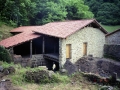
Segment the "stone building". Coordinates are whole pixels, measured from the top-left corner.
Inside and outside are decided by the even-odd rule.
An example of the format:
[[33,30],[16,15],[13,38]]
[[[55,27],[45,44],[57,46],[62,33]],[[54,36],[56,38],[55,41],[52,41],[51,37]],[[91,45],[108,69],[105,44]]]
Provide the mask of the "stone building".
[[86,55],[93,55],[95,57],[102,57],[103,55],[103,50],[105,42],[105,35],[107,32],[100,26],[96,20],[93,19],[89,20],[79,20],[73,21],[57,22],[49,23],[41,27],[43,28],[35,30],[33,31],[38,33],[46,35],[51,37],[58,38],[59,42],[59,52],[57,52],[59,56],[58,55],[58,59],[60,67],[63,67],[64,63],[65,65],[66,60],[70,60],[73,64],[74,63],[80,58]]
[[109,58],[114,58],[112,59],[120,60],[120,29],[119,29],[117,30],[116,30],[106,35],[106,43],[104,47],[104,55]]
[[106,35],[106,44],[113,45],[119,45],[120,43],[120,29],[116,30]]
[[[28,27],[25,31],[25,27],[21,27],[19,30],[23,29],[23,34],[27,33],[31,30],[33,35],[35,35],[32,39],[28,38],[27,40],[24,40],[25,37],[23,37],[24,42],[23,42],[19,44],[14,44],[10,46],[15,46],[13,48],[13,52],[15,49],[15,54],[21,54],[27,52],[25,53],[30,54],[31,57],[36,54],[43,55],[44,60],[48,61],[46,63],[46,64],[49,69],[52,69],[53,63],[56,65],[56,69],[62,68],[66,61],[66,60],[70,60],[73,64],[74,63],[80,58],[84,56],[91,55],[93,55],[93,57],[103,57],[103,50],[105,42],[105,34],[107,34],[107,32],[100,26],[96,20],[92,19],[88,20],[81,20],[57,22],[53,22],[40,26],[34,26]],[[1,45],[5,46],[5,44],[7,41],[8,40],[4,40],[0,42],[0,46]],[[23,47],[27,50],[22,51]],[[12,33],[17,31],[13,29]],[[12,37],[16,37],[20,34],[18,34]],[[15,42],[21,42],[21,40],[19,40]],[[25,42],[30,42],[27,44],[25,44]],[[10,39],[8,43],[10,45]],[[11,40],[12,42],[12,39]]]

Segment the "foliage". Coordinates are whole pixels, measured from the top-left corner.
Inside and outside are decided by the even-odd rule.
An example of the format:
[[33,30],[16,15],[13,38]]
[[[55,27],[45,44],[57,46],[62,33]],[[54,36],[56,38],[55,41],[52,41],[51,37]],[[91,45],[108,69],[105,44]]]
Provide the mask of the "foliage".
[[55,83],[64,82],[64,83],[70,80],[68,78],[67,76],[63,76],[57,73],[58,74],[52,74],[50,77],[49,72],[50,71],[44,70],[37,70],[35,71],[27,71],[24,77],[25,77],[25,79],[27,82],[36,83],[44,84],[49,83]]
[[0,46],[0,60],[2,61],[11,62],[12,59],[11,58],[10,54],[4,47]]
[[14,28],[5,24],[7,23],[1,22],[0,23],[0,40],[7,38],[10,36],[11,36],[10,31],[10,30]]
[[94,16],[92,12],[89,11],[89,7],[86,5],[84,5],[84,1],[82,0],[66,0],[66,6],[68,14],[67,15],[67,19],[81,19],[85,18],[83,19],[88,18],[93,18],[93,16]]
[[120,25],[120,19],[119,21],[120,13],[120,7],[119,9],[120,5],[120,0],[85,0],[86,6],[87,4],[90,8],[90,9],[94,14],[96,19],[103,24],[108,25]]
[[30,18],[32,18],[35,12],[34,13],[34,9],[36,5],[36,4],[30,0],[17,0],[19,1],[15,0],[3,0],[5,1],[1,0],[0,1],[1,5],[2,3],[0,10],[1,11],[0,14],[1,17],[0,20],[4,21],[8,23],[10,22],[10,25],[12,21],[12,23],[16,23],[17,24],[13,26],[24,25],[28,25],[30,20]]
[[52,0],[17,0],[0,0],[0,20],[1,20],[8,23],[13,26],[28,25],[35,25],[44,24],[50,22],[57,21],[61,21],[67,19],[78,19],[89,18],[93,18],[93,16],[92,12],[89,11],[89,7],[88,6],[84,4],[84,0]]
[[[22,65],[16,64],[16,65],[12,63],[10,63],[2,62],[2,66],[5,68],[7,68],[11,66],[13,66],[16,70],[17,71],[13,74],[6,76],[8,77],[4,77],[4,79],[7,78],[7,79],[10,78],[13,84],[18,86],[19,87],[23,88],[21,89],[24,90],[34,89],[37,90],[47,90],[49,86],[49,90],[59,90],[63,89],[67,90],[71,90],[76,89],[74,90],[81,89],[81,90],[86,89],[97,90],[101,87],[102,87],[102,85],[100,86],[101,85],[95,84],[93,84],[87,81],[88,80],[84,78],[89,76],[87,74],[85,77],[83,73],[76,73],[73,75],[69,77],[66,75],[60,75],[59,73],[55,73],[53,77],[50,78],[52,78],[50,82],[49,80],[50,83],[46,84],[37,84],[26,82],[25,77],[24,77],[26,73],[26,72],[31,71],[31,72],[35,72],[43,70],[42,67],[40,67],[32,68],[28,67],[24,68],[20,66]],[[118,90],[119,88],[116,86],[114,86],[114,90]],[[78,81],[80,82],[77,82]],[[83,87],[84,86],[86,87]]]
[[35,17],[34,20],[35,23],[33,24],[44,24],[49,22],[58,21],[64,20],[66,17],[67,11],[66,13],[65,5],[64,7],[61,3],[57,2],[53,1],[55,0],[48,1],[50,0],[36,0],[37,6],[36,7],[38,8],[37,11],[38,12]]

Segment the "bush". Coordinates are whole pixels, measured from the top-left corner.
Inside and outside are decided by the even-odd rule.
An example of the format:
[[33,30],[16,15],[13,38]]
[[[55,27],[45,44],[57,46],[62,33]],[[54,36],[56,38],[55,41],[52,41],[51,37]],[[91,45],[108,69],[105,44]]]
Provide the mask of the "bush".
[[45,70],[38,70],[34,71],[27,71],[25,75],[26,76],[24,76],[26,81],[32,83],[39,83],[43,84],[48,83],[57,83],[61,82],[64,83],[69,81],[69,80],[68,76],[61,75],[58,73],[56,73],[52,72],[55,74],[50,75],[49,71]]
[[0,61],[9,62],[7,63],[11,62],[12,58],[11,58],[10,54],[4,47],[0,46]]
[[37,70],[39,71],[27,71],[25,75],[25,80],[28,82],[41,83],[48,83],[49,81],[49,75],[46,71],[42,70]]

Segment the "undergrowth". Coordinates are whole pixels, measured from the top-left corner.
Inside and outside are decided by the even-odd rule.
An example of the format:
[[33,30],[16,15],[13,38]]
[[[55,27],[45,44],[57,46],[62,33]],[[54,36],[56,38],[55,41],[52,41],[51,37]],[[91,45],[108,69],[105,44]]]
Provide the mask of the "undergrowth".
[[[50,78],[51,79],[41,78],[44,79],[44,82],[42,81],[38,83],[29,81],[29,80],[27,81],[25,76],[26,74],[26,72],[38,72],[44,70],[44,69],[40,67],[32,68],[28,67],[24,68],[20,66],[22,65],[11,63],[9,64],[5,62],[2,62],[2,66],[5,68],[12,66],[14,67],[16,71],[15,72],[15,73],[5,76],[5,78],[8,78],[6,79],[10,78],[12,82],[15,86],[18,86],[24,88],[24,89],[23,90],[29,90],[29,89],[31,90],[33,89],[28,88],[31,87],[33,88],[34,87],[30,85],[33,85],[38,88],[34,90],[45,90],[43,89],[47,90],[50,89],[48,90],[53,90],[53,89],[49,88],[46,88],[46,85],[50,86],[48,87],[53,87],[57,89],[54,89],[54,90],[61,90],[62,88],[65,90],[73,90],[73,86],[75,86],[76,89],[83,90],[86,88],[90,90],[98,90],[98,89],[103,86],[101,86],[97,83],[94,82],[94,83],[88,80],[89,79],[85,77],[88,77],[88,74],[87,76],[83,73],[76,73],[70,76],[64,75],[62,75],[58,72],[54,73]],[[114,87],[114,90],[117,90],[115,89],[119,87]],[[90,75],[89,75],[90,78],[92,76]],[[39,76],[35,77],[38,78],[39,78]],[[26,86],[28,85],[29,87],[27,87]],[[65,87],[66,89],[64,89]],[[84,87],[85,86],[87,87]],[[26,89],[25,88],[25,86],[26,88]],[[59,88],[61,89],[58,89]]]
[[[7,75],[6,78],[10,78],[11,79],[13,84],[15,85],[19,85],[19,86],[29,83],[34,83],[34,81],[30,81],[31,74],[30,74],[28,79],[30,80],[26,80],[26,76],[25,78],[26,74],[26,72],[33,72],[34,73],[39,71],[43,71],[43,68],[41,67],[32,68],[28,67],[25,68],[18,64],[3,62],[1,62],[3,67],[6,68],[10,67],[11,66],[15,68],[15,73],[13,74]],[[39,82],[40,83],[42,84],[47,83],[66,83],[70,81],[70,78],[66,75],[60,75],[59,73],[55,73],[49,78],[51,79],[43,78],[41,79],[45,79]],[[38,75],[38,77],[36,73],[36,77],[36,79],[37,78],[41,77]],[[34,79],[35,77],[33,78],[31,79]]]

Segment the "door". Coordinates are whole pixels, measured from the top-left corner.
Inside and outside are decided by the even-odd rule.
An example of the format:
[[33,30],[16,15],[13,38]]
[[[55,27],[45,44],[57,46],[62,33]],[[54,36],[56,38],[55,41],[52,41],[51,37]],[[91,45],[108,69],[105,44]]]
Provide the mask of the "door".
[[87,55],[87,42],[83,43],[83,54],[84,56]]
[[66,47],[66,58],[71,58],[71,44],[67,44]]

